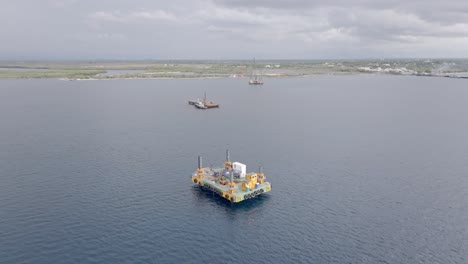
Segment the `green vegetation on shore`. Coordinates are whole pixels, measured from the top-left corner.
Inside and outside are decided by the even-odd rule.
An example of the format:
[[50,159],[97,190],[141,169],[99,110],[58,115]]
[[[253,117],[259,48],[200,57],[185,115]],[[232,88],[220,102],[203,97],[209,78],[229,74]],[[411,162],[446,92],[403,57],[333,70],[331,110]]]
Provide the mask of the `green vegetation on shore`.
[[59,78],[80,79],[84,79],[94,77],[99,74],[107,72],[104,70],[68,70],[53,69],[49,70],[41,71],[27,70],[23,71],[7,70],[0,70],[0,78],[17,78],[15,79],[24,78]]
[[[0,78],[54,78],[77,79],[110,79],[133,78],[201,78],[224,77],[248,77],[252,69],[251,62],[246,61],[137,61],[97,61],[93,62],[0,62]],[[360,60],[340,61],[336,60],[324,61],[289,61],[285,60],[271,61],[257,61],[257,70],[261,75],[271,77],[286,77],[290,76],[350,74],[367,73],[374,73],[408,75],[439,76],[458,77],[458,73],[468,73],[468,59],[439,59],[427,60],[415,59],[385,60]]]

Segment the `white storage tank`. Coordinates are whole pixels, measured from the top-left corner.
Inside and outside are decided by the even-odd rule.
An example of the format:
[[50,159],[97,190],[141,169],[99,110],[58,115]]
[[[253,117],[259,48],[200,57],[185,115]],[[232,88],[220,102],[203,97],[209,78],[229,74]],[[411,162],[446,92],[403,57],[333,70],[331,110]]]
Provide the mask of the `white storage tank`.
[[233,162],[232,164],[234,172],[235,172],[239,173],[240,177],[241,178],[245,178],[246,172],[246,165],[238,162]]

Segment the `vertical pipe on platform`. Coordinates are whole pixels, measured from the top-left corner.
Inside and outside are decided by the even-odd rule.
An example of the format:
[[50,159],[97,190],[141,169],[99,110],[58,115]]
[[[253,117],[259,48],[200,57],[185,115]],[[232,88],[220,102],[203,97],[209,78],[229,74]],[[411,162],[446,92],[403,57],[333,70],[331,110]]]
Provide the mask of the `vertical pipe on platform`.
[[230,157],[229,149],[227,149],[226,152],[226,162],[229,162],[230,159],[229,155]]
[[199,154],[198,159],[198,168],[201,169],[202,167],[202,158]]

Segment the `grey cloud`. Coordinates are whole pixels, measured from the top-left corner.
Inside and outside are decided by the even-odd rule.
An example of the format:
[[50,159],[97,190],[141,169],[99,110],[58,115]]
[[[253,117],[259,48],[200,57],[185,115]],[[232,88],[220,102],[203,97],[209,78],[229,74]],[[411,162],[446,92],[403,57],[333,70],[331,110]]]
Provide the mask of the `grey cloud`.
[[137,0],[133,1],[115,0],[56,0],[36,1],[19,0],[4,2],[0,11],[0,23],[6,26],[0,28],[2,43],[0,47],[0,59],[48,58],[87,59],[97,58],[120,59],[210,59],[262,57],[267,58],[347,58],[392,56],[397,57],[427,57],[436,55],[466,57],[468,40],[468,2],[456,0],[450,1],[419,0],[409,1],[344,0],[332,1],[282,0],[201,0],[187,1]]
[[315,0],[227,0],[214,0],[217,4],[231,8],[248,9],[286,10],[289,12],[306,12],[311,9],[323,8],[328,9],[351,9],[382,10],[393,10],[402,13],[409,13],[419,17],[424,20],[445,24],[453,24],[461,22],[468,23],[468,1],[462,0],[452,0],[448,1],[434,0],[413,0],[409,1],[405,0],[390,1],[386,0],[337,0],[333,1]]
[[280,13],[293,14],[297,17],[302,17],[306,20],[314,15],[313,11],[320,11],[329,28],[325,30],[341,31],[365,41],[417,41],[417,37],[425,36],[445,38],[464,38],[468,32],[468,13],[462,12],[468,9],[468,1],[453,1],[449,3],[442,1],[367,1],[363,0],[349,1],[307,1],[303,0],[283,1],[254,0],[250,1],[240,0],[227,1],[223,0],[215,0],[219,5],[235,9],[244,10],[261,13],[269,13],[276,12]]

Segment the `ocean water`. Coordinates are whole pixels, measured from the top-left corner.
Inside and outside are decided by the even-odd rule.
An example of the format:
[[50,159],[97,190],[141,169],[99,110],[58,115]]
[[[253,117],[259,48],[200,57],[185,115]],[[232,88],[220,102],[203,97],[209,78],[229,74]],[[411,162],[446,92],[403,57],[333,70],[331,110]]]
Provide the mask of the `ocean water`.
[[[52,79],[40,80],[0,80],[0,263],[445,263],[468,263],[468,82],[462,79],[369,75],[266,79],[264,86],[249,86],[246,79],[66,81]],[[230,148],[232,160],[246,163],[248,171],[256,171],[260,164],[273,187],[272,192],[240,204],[231,204],[211,193],[194,187],[189,179],[201,154],[205,165],[222,165],[226,148]],[[187,104],[187,100],[201,98],[206,90],[208,99],[222,104],[220,109],[198,110]]]

